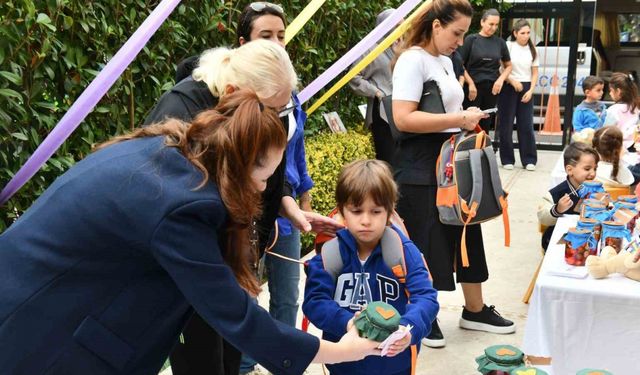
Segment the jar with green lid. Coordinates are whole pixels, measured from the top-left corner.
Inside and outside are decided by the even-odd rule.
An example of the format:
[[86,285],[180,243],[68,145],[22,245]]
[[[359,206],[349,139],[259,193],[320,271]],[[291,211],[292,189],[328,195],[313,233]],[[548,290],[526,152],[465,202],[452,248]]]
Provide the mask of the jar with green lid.
[[484,375],[492,375],[503,374],[507,375],[513,370],[524,365],[523,359],[525,354],[519,349],[510,345],[495,345],[489,347],[484,350],[484,354],[475,359],[478,366],[477,370]]
[[401,317],[398,311],[392,305],[379,301],[369,303],[366,307],[355,320],[354,322],[360,336],[375,341],[382,342],[392,333],[398,330]]

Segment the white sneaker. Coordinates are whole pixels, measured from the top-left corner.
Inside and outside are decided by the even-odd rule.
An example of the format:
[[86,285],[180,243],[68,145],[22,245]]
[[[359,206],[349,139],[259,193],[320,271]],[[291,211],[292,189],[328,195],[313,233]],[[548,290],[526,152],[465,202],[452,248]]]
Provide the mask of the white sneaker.
[[503,169],[508,170],[512,170],[514,169],[514,165],[512,164],[505,164],[501,167],[503,167]]
[[536,166],[533,164],[527,164],[525,168],[526,170],[530,171],[534,171],[536,170]]

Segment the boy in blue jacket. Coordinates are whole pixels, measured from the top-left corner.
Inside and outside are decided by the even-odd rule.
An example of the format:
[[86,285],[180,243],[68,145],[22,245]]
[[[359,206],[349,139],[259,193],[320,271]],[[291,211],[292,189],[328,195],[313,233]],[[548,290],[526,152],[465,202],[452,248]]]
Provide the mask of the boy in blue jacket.
[[573,128],[577,132],[590,128],[596,130],[602,127],[604,122],[604,118],[606,113],[606,106],[600,101],[603,95],[604,85],[604,81],[599,77],[589,76],[584,79],[582,86],[585,95],[585,99],[575,108],[572,121]]
[[[315,256],[308,264],[303,312],[314,325],[323,331],[323,338],[336,342],[347,331],[349,322],[364,305],[376,301],[386,302],[394,306],[402,316],[400,325],[413,327],[405,338],[394,343],[388,355],[384,357],[370,356],[361,361],[331,365],[327,366],[331,374],[364,374],[411,375],[421,338],[428,335],[439,308],[436,291],[432,286],[426,265],[420,251],[398,228],[389,223],[397,200],[397,187],[387,164],[377,160],[361,160],[349,164],[343,168],[339,177],[336,190],[337,207],[347,228],[338,232],[339,252],[342,259],[342,270],[335,275],[330,274],[324,267],[322,254]],[[381,240],[385,231],[393,230],[391,234],[400,239],[405,270],[404,280],[386,264],[382,253]]]

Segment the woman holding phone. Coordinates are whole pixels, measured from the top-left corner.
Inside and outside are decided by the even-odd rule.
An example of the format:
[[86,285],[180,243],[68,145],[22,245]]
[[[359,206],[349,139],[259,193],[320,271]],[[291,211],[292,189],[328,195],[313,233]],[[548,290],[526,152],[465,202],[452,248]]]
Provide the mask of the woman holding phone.
[[[397,128],[402,131],[421,134],[399,142],[395,165],[395,178],[399,186],[400,194],[397,210],[402,218],[412,240],[424,254],[433,278],[433,285],[438,290],[455,290],[454,271],[464,293],[465,304],[460,321],[461,328],[503,333],[515,332],[514,323],[501,317],[493,306],[489,307],[483,303],[481,283],[487,280],[488,273],[480,225],[466,226],[466,242],[469,247],[470,267],[463,267],[460,260],[462,227],[441,224],[436,205],[437,182],[436,177],[436,163],[442,143],[461,130],[474,130],[479,121],[489,116],[476,108],[463,109],[464,93],[454,73],[452,62],[448,56],[461,44],[470,24],[473,9],[467,0],[434,0],[412,23],[405,37],[400,54],[393,70],[393,115]],[[418,104],[422,96],[423,82],[435,81],[440,89],[445,113],[429,113],[418,110]],[[431,334],[422,342],[427,346],[440,347],[445,346],[445,340],[437,321],[433,321]]]

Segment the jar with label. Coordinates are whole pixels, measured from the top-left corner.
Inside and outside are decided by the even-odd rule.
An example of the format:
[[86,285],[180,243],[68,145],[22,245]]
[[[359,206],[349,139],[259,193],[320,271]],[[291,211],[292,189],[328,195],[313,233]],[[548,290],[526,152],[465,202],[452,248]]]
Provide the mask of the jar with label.
[[591,232],[597,242],[600,240],[601,232],[601,224],[598,220],[590,218],[582,218],[577,222],[576,229],[583,230],[587,230]]
[[565,243],[565,262],[570,265],[577,266],[584,266],[588,255],[597,255],[597,243],[590,230],[571,228],[569,230],[563,239]]
[[604,193],[605,191],[602,183],[597,181],[584,181],[578,190],[578,195],[583,199],[592,198],[591,194],[600,193]]
[[630,231],[627,228],[625,224],[612,221],[606,221],[602,222],[601,243],[601,248],[608,246],[613,247],[618,254],[623,248],[623,243],[624,239],[630,241],[631,239]]
[[611,216],[611,212],[608,210],[607,206],[602,203],[591,203],[582,205],[582,208],[580,218],[593,218],[599,221],[603,221],[610,220]]

